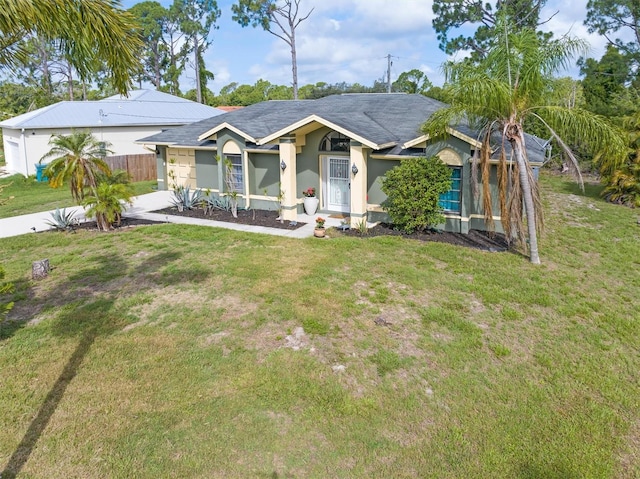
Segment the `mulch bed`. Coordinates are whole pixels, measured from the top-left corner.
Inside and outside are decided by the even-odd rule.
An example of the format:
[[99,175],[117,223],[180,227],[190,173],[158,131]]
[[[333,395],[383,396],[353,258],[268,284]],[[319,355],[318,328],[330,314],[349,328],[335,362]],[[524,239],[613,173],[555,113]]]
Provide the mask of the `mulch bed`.
[[[438,242],[467,247],[493,252],[501,252],[509,250],[509,246],[504,235],[498,233],[490,234],[482,231],[472,230],[467,234],[438,231],[415,232],[411,234],[407,234],[401,231],[393,229],[392,225],[382,223],[369,229],[367,235],[363,238],[381,236],[399,236],[409,239]],[[182,216],[233,223],[293,230],[299,228],[304,223],[298,223],[292,226],[288,220],[282,223],[278,219],[277,211],[259,210],[238,210],[238,217],[234,218],[231,213],[223,210],[213,210],[211,214],[205,214],[203,209],[184,210],[180,212],[174,207],[157,210],[153,213],[178,216]],[[343,235],[357,237],[361,236],[357,230],[352,229],[339,232]]]
[[[444,243],[478,249],[491,252],[499,252],[508,251],[510,247],[503,234],[472,230],[467,234],[439,231],[435,230],[408,234],[393,228],[391,224],[381,223],[369,229],[366,235],[361,235],[358,230],[353,229],[340,231],[340,235],[366,238],[382,236],[398,236],[409,239]],[[180,216],[255,226],[260,226],[290,230],[294,230],[304,225],[304,223],[299,223],[292,225],[289,221],[279,222],[277,211],[261,210],[239,210],[237,219],[233,217],[229,211],[215,210],[210,214],[205,214],[202,209],[187,210],[180,212],[175,208],[166,208],[153,213]],[[122,230],[127,228],[144,225],[160,224],[165,222],[134,218],[124,217],[120,225],[114,227],[112,231]],[[86,221],[72,227],[76,230],[82,230],[97,231],[96,221]]]
[[[487,232],[475,230],[470,230],[468,234],[457,233],[441,231],[434,231],[416,232],[408,234],[393,228],[393,226],[385,223],[381,223],[370,229],[365,237],[388,236],[400,236],[405,238],[418,240],[444,243],[478,249],[485,251],[496,252],[501,252],[509,250],[509,246],[504,235],[497,233],[491,234]],[[361,236],[358,230],[345,230],[342,234],[349,236]]]
[[231,213],[223,210],[216,209],[210,213],[205,213],[203,209],[199,208],[180,212],[174,207],[153,211],[153,213],[194,218],[255,226],[259,226],[290,230],[295,230],[305,224],[300,222],[293,224],[289,221],[279,222],[277,211],[262,210],[258,209],[243,210],[239,209],[237,213],[238,217],[235,219]]

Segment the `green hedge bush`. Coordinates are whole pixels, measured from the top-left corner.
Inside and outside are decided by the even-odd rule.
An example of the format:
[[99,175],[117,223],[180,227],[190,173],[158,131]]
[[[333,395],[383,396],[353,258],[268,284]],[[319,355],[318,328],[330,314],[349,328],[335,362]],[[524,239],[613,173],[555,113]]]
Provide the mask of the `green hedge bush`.
[[436,156],[428,158],[423,157],[403,159],[399,165],[388,171],[382,181],[382,191],[387,195],[387,199],[383,202],[382,207],[388,213],[394,226],[399,228],[408,233],[424,230],[442,223],[445,221],[439,202],[440,195],[450,190],[451,186],[451,169]]

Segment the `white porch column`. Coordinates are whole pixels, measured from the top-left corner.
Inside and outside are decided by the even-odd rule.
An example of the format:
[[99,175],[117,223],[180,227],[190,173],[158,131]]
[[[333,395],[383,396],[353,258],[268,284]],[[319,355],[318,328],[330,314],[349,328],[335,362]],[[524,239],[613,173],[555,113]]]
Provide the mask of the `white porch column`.
[[[367,219],[367,157],[368,149],[359,142],[351,140],[350,145],[350,163],[349,171],[351,182],[350,211],[350,225],[353,229],[362,221]],[[354,165],[358,172],[354,174]]]
[[296,151],[295,136],[286,136],[279,139],[279,156],[280,182],[283,195],[282,204],[282,211],[283,219],[289,221],[297,221],[297,184],[296,173],[297,169],[296,162]]

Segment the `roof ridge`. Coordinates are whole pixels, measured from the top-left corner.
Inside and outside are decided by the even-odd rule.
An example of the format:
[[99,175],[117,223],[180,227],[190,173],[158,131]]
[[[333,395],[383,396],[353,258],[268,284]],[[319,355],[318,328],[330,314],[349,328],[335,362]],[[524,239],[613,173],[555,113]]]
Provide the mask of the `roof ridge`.
[[379,126],[383,129],[390,134],[390,136],[394,138],[395,139],[393,141],[397,144],[399,140],[397,137],[397,135],[392,132],[379,122],[373,117],[372,117],[370,113],[366,111],[363,111],[362,113]]

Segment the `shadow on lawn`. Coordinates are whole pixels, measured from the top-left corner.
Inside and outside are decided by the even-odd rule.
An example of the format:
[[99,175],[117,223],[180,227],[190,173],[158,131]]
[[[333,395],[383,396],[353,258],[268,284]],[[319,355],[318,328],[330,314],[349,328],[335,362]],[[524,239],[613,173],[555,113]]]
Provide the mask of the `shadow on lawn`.
[[576,182],[563,182],[561,189],[562,193],[573,194],[577,196],[590,198],[595,199],[602,199],[601,194],[604,188],[604,186],[600,184],[596,184],[585,182],[584,187],[584,192],[581,190],[580,185]]
[[552,461],[543,465],[532,463],[527,463],[520,468],[520,472],[517,477],[521,479],[537,479],[541,478],[550,479],[577,479],[581,476],[573,470],[571,470],[571,465],[562,460]]
[[[28,299],[28,294],[30,282],[26,279],[22,279],[17,281],[12,281],[13,287],[13,291],[2,295],[0,295],[0,303],[5,304],[13,302],[19,304],[26,299]],[[27,323],[19,319],[13,319],[11,309],[5,317],[0,316],[0,342],[11,337]]]
[[180,255],[176,253],[161,253],[145,259],[140,265],[130,268],[122,257],[96,257],[97,265],[80,271],[72,275],[50,293],[48,297],[41,300],[42,304],[57,304],[66,305],[55,320],[52,331],[62,337],[80,337],[79,342],[28,428],[24,436],[0,474],[0,479],[15,478],[23,468],[61,401],[68,386],[77,374],[91,347],[97,338],[104,337],[121,330],[129,321],[124,313],[113,306],[121,291],[109,285],[109,279],[117,279],[130,278],[132,283],[137,284],[149,275],[156,275],[158,270],[178,260]]

